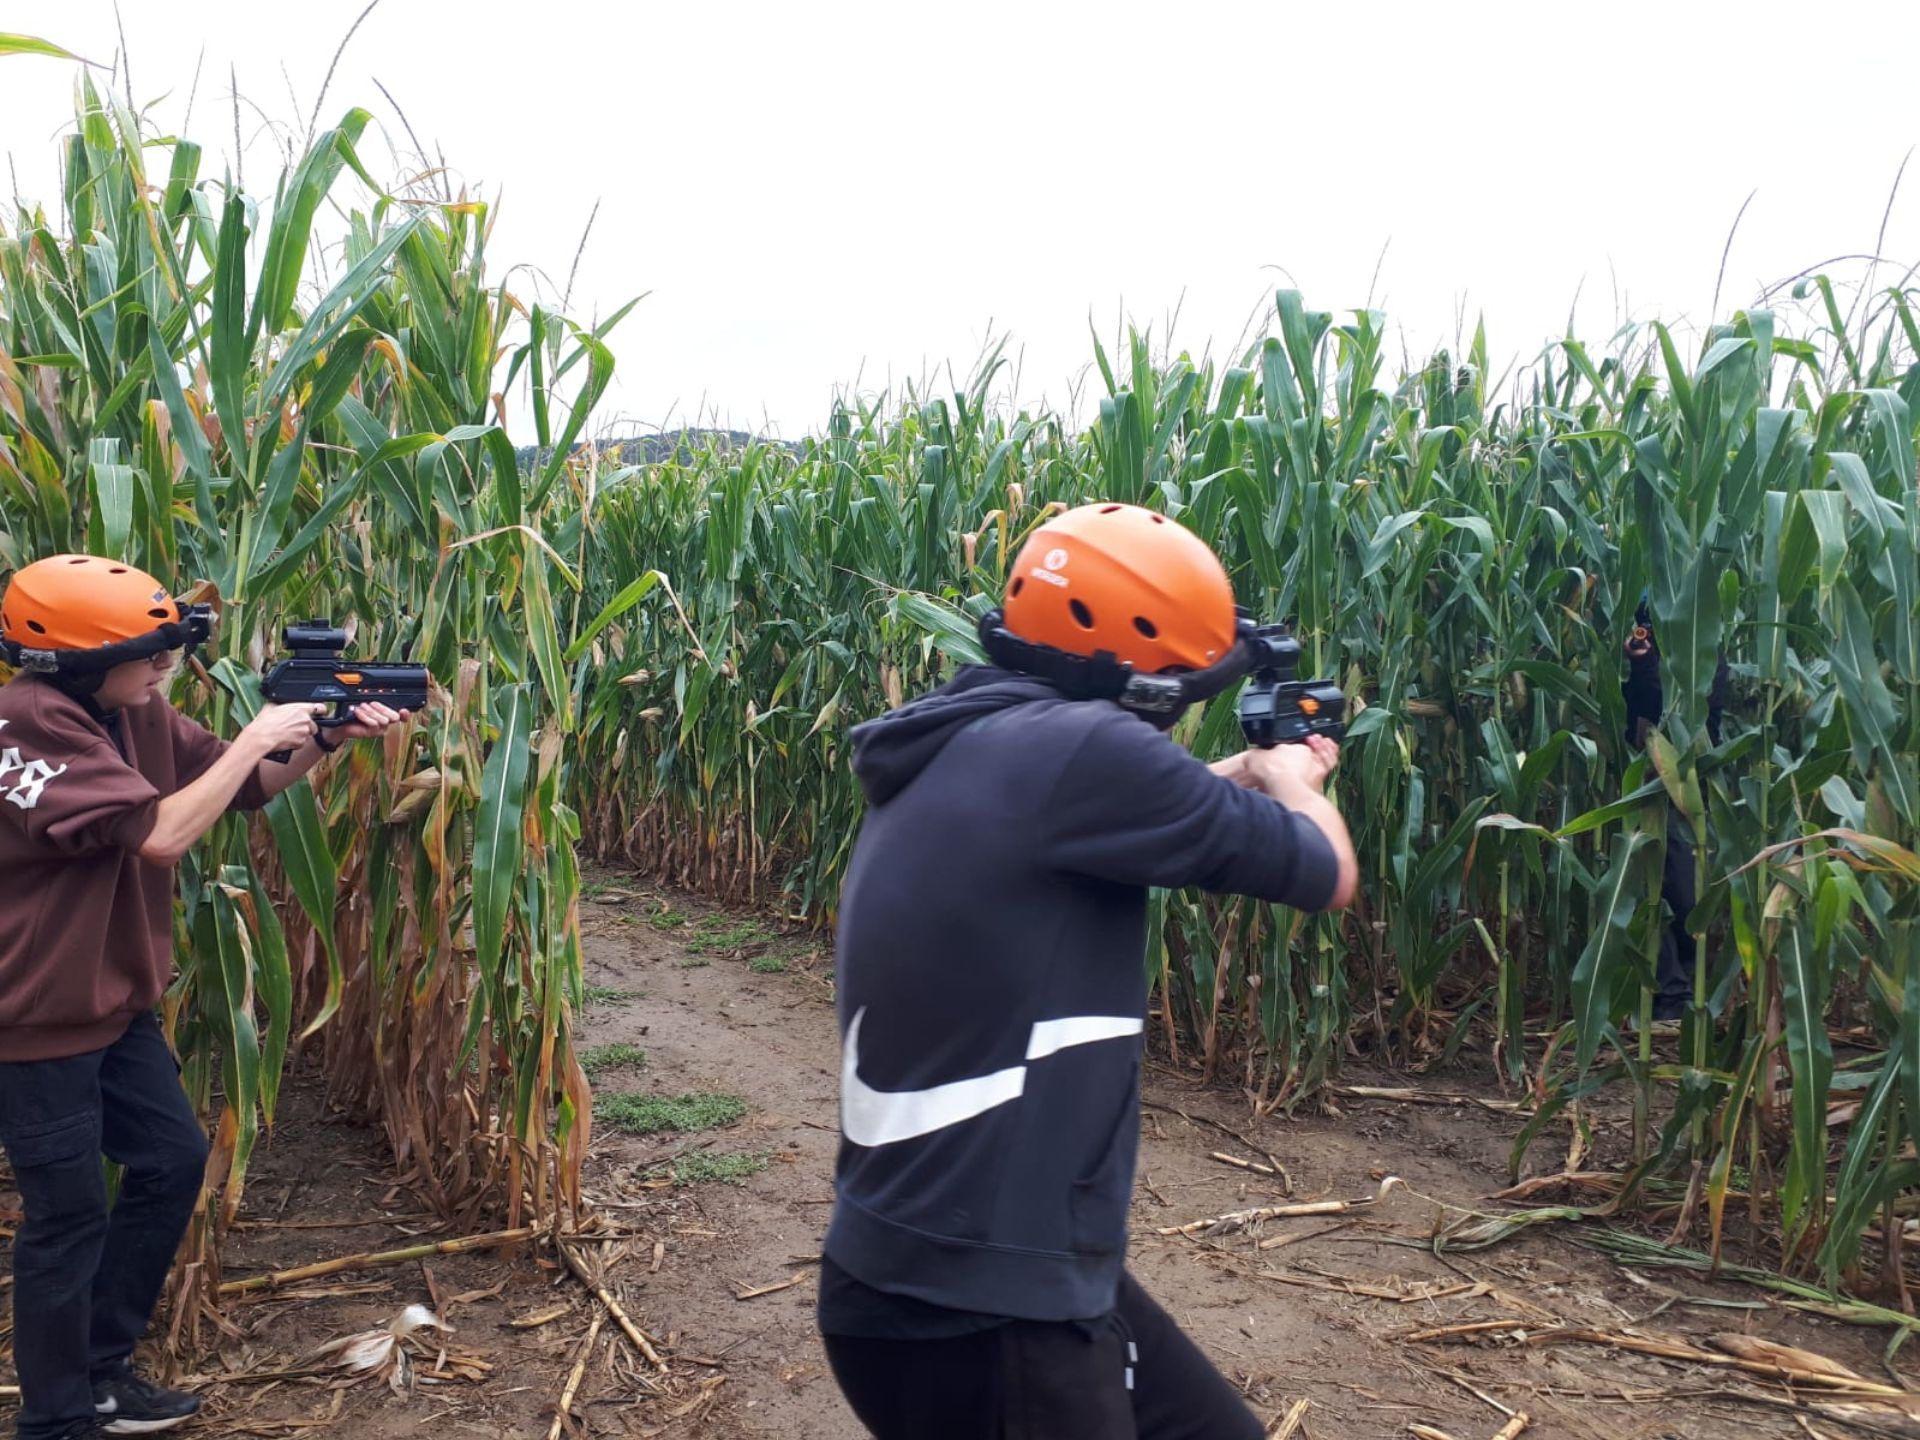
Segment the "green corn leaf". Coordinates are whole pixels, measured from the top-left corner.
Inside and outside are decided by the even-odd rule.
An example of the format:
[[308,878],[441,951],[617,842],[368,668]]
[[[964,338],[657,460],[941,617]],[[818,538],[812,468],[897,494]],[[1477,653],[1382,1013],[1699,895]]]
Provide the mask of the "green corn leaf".
[[536,508],[540,506],[563,470],[575,440],[612,379],[614,364],[612,353],[599,341],[583,331],[575,330],[576,340],[588,356],[588,377],[573,405],[550,458],[541,473],[528,503]]
[[349,111],[340,128],[324,132],[283,184],[269,233],[257,292],[246,336],[249,350],[263,334],[275,337],[287,323],[303,270],[316,215],[344,162],[345,152],[339,143],[343,136],[350,147],[371,117],[363,109]]
[[[649,570],[623,587],[594,617],[567,648],[563,657],[566,664],[576,663],[610,624],[627,613],[666,578],[660,571]],[[777,686],[775,694],[776,702],[781,689]]]
[[342,512],[359,497],[368,466],[349,476],[335,479],[322,502],[298,533],[268,559],[263,559],[249,580],[248,590],[255,595],[277,593],[289,578],[309,564],[315,549],[325,535],[329,533]]
[[[247,868],[255,968],[255,985],[266,1012],[267,1026],[261,1048],[260,1073],[260,1106],[263,1119],[270,1126],[274,1120],[290,1035],[293,998],[291,965],[282,922],[255,868]],[[331,923],[322,928],[331,936]]]
[[1812,514],[1803,502],[1805,492],[1782,497],[1789,505],[1780,538],[1778,552],[1778,589],[1783,606],[1790,607],[1797,602],[1820,557],[1821,539],[1815,528]]
[[[1885,1126],[1898,1107],[1901,1067],[1897,1062],[1884,1064],[1875,1085],[1870,1089],[1853,1124],[1833,1184],[1833,1213],[1820,1255],[1829,1287],[1838,1288],[1839,1272],[1855,1261],[1862,1232],[1891,1192],[1896,1178],[1876,1161],[1886,1141]],[[1796,1071],[1796,1097],[1800,1087]],[[1789,1175],[1794,1156],[1789,1156]]]
[[1710,1167],[1706,1190],[1711,1238],[1710,1251],[1716,1258],[1720,1255],[1726,1202],[1731,1186],[1735,1156],[1744,1151],[1742,1122],[1753,1093],[1760,1065],[1771,1046],[1764,1036],[1749,1037],[1746,1043],[1740,1068],[1729,1090],[1727,1102],[1719,1117],[1717,1153]]
[[1677,590],[1667,592],[1656,585],[1653,611],[1659,630],[1662,672],[1669,677],[1667,702],[1685,716],[1690,728],[1703,727],[1707,710],[1707,697],[1720,656],[1722,621],[1719,582],[1724,562],[1707,551],[1696,547]]
[[888,602],[892,612],[930,637],[941,651],[962,663],[986,664],[987,658],[977,639],[976,627],[955,607],[935,597],[910,591],[901,591]]
[[1359,574],[1360,579],[1365,580],[1378,573],[1394,553],[1396,540],[1402,532],[1417,524],[1423,517],[1424,511],[1409,511],[1384,518],[1367,547]]
[[1901,989],[1902,1003],[1892,1055],[1899,1068],[1899,1079],[1905,1132],[1909,1137],[1920,1136],[1920,923],[1908,920],[1900,923],[1892,937],[1896,950],[1905,960]]
[[254,1012],[253,968],[250,946],[237,911],[223,886],[217,883],[209,887],[197,931],[206,954],[214,957],[217,979],[222,988],[222,1024],[225,1031],[225,1099],[235,1118],[237,1134],[231,1172],[237,1177],[245,1173],[258,1132],[257,1106],[260,1095],[261,1054]]
[[1807,1224],[1817,1224],[1825,1187],[1826,1097],[1833,1070],[1833,1057],[1824,1017],[1828,981],[1822,959],[1814,950],[1805,917],[1795,915],[1783,925],[1775,956],[1781,980],[1782,1009],[1789,1061],[1793,1077],[1792,1138],[1781,1187],[1782,1216],[1791,1235]]
[[1564,665],[1539,660],[1524,659],[1511,662],[1511,670],[1526,677],[1532,684],[1545,690],[1566,702],[1577,716],[1592,725],[1598,726],[1603,718],[1602,708],[1583,677]]
[[210,371],[215,404],[233,470],[245,470],[248,452],[242,399],[250,356],[247,341],[245,292],[247,227],[245,202],[237,191],[229,194],[220,224],[212,311]]
[[1849,548],[1846,522],[1847,506],[1844,494],[1838,491],[1805,490],[1798,496],[1809,518],[1818,543],[1820,587],[1823,594],[1829,593],[1846,572]]
[[313,309],[265,381],[262,396],[262,407],[278,407],[315,359],[345,333],[375,299],[374,281],[396,252],[417,235],[420,222],[417,216],[395,226],[343,275]]
[[573,726],[572,693],[567,681],[555,612],[547,575],[547,555],[533,540],[523,535],[525,615],[528,637],[549,705],[563,732],[571,732]]
[[473,841],[473,920],[476,962],[484,975],[499,976],[504,960],[506,918],[519,875],[531,731],[535,715],[526,683],[503,686],[498,693],[497,731],[484,769]]
[[0,56],[21,54],[42,56],[62,59],[79,60],[80,57],[48,41],[23,34],[0,32]]
[[1589,939],[1574,969],[1572,980],[1578,1038],[1575,1064],[1578,1073],[1587,1072],[1628,988],[1627,981],[1631,975],[1636,915],[1657,892],[1657,879],[1649,874],[1645,859],[1656,848],[1650,836],[1638,830],[1614,835],[1610,863],[1596,891]]
[[1880,493],[1898,496],[1904,511],[1909,534],[1920,536],[1920,497],[1914,480],[1920,469],[1916,462],[1915,439],[1911,407],[1898,391],[1886,388],[1873,388],[1864,393],[1874,444],[1872,454]]
[[120,559],[128,558],[128,542],[132,524],[134,492],[133,468],[119,460],[119,440],[100,436],[89,447],[89,484],[91,495],[88,535],[89,550],[92,554]]
[[[1889,517],[1896,526],[1901,518],[1898,506],[1886,500],[1876,492],[1864,461],[1856,454],[1841,452],[1831,455],[1832,473],[1840,483],[1841,492],[1855,513],[1864,523],[1872,543],[1868,548],[1870,553],[1884,543],[1887,535]],[[1828,492],[1808,492],[1817,495]]]
[[521,476],[517,458],[504,430],[497,426],[487,427],[485,439],[490,458],[495,506],[492,524],[510,526],[522,524],[526,518]]
[[1899,813],[1910,825],[1920,819],[1920,795],[1915,794],[1910,774],[1902,764],[1895,738],[1900,716],[1893,696],[1882,677],[1872,626],[1858,592],[1849,580],[1840,579],[1833,588],[1836,625],[1832,652],[1833,672],[1845,701],[1857,762],[1866,765],[1876,756],[1881,766],[1880,777]]
[[1663,795],[1664,783],[1657,777],[1617,800],[1595,808],[1566,823],[1554,832],[1557,839],[1568,839],[1601,828],[1608,824],[1636,815],[1644,811],[1649,801]]
[[170,420],[173,440],[179,446],[190,476],[203,481],[211,477],[211,449],[204,434],[189,408],[172,359],[163,346],[161,326],[151,323],[147,328],[152,380],[161,396]]

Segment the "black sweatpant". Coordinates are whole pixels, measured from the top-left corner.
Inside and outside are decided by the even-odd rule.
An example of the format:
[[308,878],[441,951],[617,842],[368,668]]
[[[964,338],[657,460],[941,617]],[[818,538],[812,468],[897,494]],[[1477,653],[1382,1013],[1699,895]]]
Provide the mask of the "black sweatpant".
[[[143,1013],[119,1040],[104,1050],[57,1060],[0,1063],[0,1135],[26,1214],[13,1243],[15,1360],[22,1396],[18,1440],[46,1440],[95,1415],[91,1380],[127,1362],[148,1323],[196,1202],[208,1153],[208,1142],[180,1085],[178,1067],[154,1017]],[[116,1201],[109,1212],[101,1154],[125,1167]]]
[[1693,1000],[1696,939],[1686,930],[1686,919],[1696,905],[1696,856],[1692,828],[1678,810],[1670,807],[1661,894],[1670,914],[1662,934],[1656,969],[1655,1019],[1679,1019]]
[[910,1340],[823,1336],[835,1379],[855,1414],[877,1440],[1261,1440],[1265,1429],[1235,1389],[1130,1275],[1123,1275],[1116,1311],[1099,1321],[1058,1323],[1017,1321],[950,1339]]

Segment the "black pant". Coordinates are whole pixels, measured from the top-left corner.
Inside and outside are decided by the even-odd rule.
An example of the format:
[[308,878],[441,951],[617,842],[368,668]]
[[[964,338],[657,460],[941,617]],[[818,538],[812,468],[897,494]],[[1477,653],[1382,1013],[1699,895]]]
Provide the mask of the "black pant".
[[1124,1275],[1115,1313],[1098,1321],[1059,1323],[1018,1321],[951,1339],[905,1340],[824,1336],[827,1355],[840,1389],[861,1422],[877,1440],[1261,1440],[1265,1429],[1235,1389],[1130,1275]]
[[[0,1063],[0,1137],[24,1204],[25,1218],[13,1244],[15,1357],[22,1396],[18,1440],[45,1440],[94,1415],[91,1379],[125,1364],[145,1329],[195,1205],[208,1155],[208,1142],[180,1085],[179,1069],[153,1015],[142,1014],[119,1040],[104,1050],[58,1060]],[[109,1213],[101,1153],[125,1167],[116,1202]]]
[[1695,938],[1686,930],[1685,920],[1697,902],[1695,841],[1690,825],[1678,811],[1670,808],[1661,895],[1671,913],[1660,942],[1656,975],[1655,1018],[1677,1020],[1691,1003],[1694,988]]

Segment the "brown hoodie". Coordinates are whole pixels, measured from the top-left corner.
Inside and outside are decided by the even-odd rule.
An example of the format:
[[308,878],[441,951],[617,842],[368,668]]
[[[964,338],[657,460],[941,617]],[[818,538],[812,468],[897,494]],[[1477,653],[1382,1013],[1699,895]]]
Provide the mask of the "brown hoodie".
[[[142,860],[137,852],[156,822],[159,802],[207,772],[228,746],[159,697],[104,721],[93,707],[27,675],[0,686],[0,1063],[60,1058],[101,1049],[115,1042],[137,1014],[156,1004],[171,974],[173,954],[173,869]],[[267,802],[256,778],[248,777],[229,808],[254,809]]]

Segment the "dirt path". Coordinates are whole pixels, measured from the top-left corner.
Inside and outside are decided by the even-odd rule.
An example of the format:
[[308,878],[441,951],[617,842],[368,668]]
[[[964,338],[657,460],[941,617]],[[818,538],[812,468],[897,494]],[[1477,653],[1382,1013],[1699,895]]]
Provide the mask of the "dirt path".
[[[1158,1069],[1150,1073],[1133,1226],[1132,1269],[1277,1428],[1305,1400],[1301,1437],[1405,1437],[1416,1422],[1463,1440],[1494,1436],[1510,1407],[1531,1416],[1529,1435],[1591,1440],[1805,1437],[1793,1416],[1724,1398],[1739,1377],[1589,1345],[1529,1346],[1524,1338],[1556,1323],[1692,1340],[1735,1330],[1816,1351],[1883,1381],[1876,1355],[1886,1336],[1780,1310],[1754,1291],[1659,1271],[1642,1280],[1549,1232],[1441,1261],[1419,1246],[1446,1203],[1492,1210],[1516,1123],[1508,1114],[1344,1097],[1340,1115],[1250,1123],[1244,1101]],[[814,1263],[830,1209],[837,1051],[826,959],[747,920],[616,877],[600,877],[584,906],[590,1002],[581,1043],[605,1066],[587,1191],[634,1237],[610,1275],[619,1297],[674,1361],[665,1387],[608,1326],[585,1364],[573,1411],[585,1436],[699,1436],[714,1440],[860,1440],[813,1333]],[[190,1378],[210,1399],[202,1434],[398,1439],[421,1431],[496,1439],[546,1436],[591,1313],[581,1288],[544,1258],[481,1254],[352,1274],[234,1310],[229,1334]],[[409,1242],[416,1205],[392,1187],[377,1134],[319,1112],[311,1084],[293,1085],[279,1126],[260,1154],[227,1267],[230,1276]],[[454,1327],[449,1351],[473,1362],[458,1380],[422,1361],[411,1399],[378,1382],[290,1372],[317,1343],[385,1325],[409,1303],[435,1304]],[[1158,1236],[1156,1229],[1261,1205],[1376,1196],[1387,1174],[1403,1181],[1375,1205],[1347,1214],[1270,1220],[1255,1231],[1209,1239]],[[1510,1320],[1464,1344],[1419,1343],[1413,1331]],[[634,1122],[721,1123],[687,1132],[619,1133],[620,1094]],[[1292,1183],[1218,1162],[1215,1152],[1283,1168]],[[1556,1166],[1565,1133],[1537,1147],[1535,1165]],[[1471,1070],[1427,1086],[1475,1089]],[[1352,1070],[1348,1084],[1407,1083]],[[1698,1308],[1694,1296],[1750,1308]],[[0,1176],[0,1212],[14,1205]]]
[[[1487,1348],[1411,1344],[1398,1337],[1424,1328],[1516,1317],[1515,1331],[1560,1320],[1617,1331],[1676,1294],[1711,1294],[1760,1309],[1670,1308],[1646,1329],[1698,1340],[1718,1331],[1741,1330],[1817,1350],[1876,1376],[1874,1335],[1766,1308],[1750,1290],[1704,1287],[1663,1274],[1645,1286],[1589,1252],[1546,1236],[1444,1261],[1401,1243],[1430,1233],[1442,1201],[1496,1210],[1481,1198],[1506,1184],[1506,1158],[1517,1122],[1501,1112],[1346,1099],[1338,1116],[1249,1123],[1244,1101],[1160,1070],[1150,1074],[1133,1226],[1132,1269],[1274,1423],[1308,1400],[1305,1436],[1400,1437],[1417,1421],[1464,1439],[1495,1433],[1507,1418],[1467,1386],[1532,1417],[1531,1433],[1596,1440],[1805,1435],[1792,1417],[1712,1400],[1713,1376],[1595,1347]],[[812,1267],[828,1215],[835,1126],[837,1045],[823,956],[808,962],[754,928],[636,888],[600,893],[589,950],[592,983],[641,997],[594,1011],[588,1040],[644,1046],[648,1063],[623,1083],[658,1093],[725,1090],[747,1101],[748,1116],[729,1130],[700,1137],[712,1151],[766,1154],[773,1163],[741,1183],[676,1188],[666,1261],[648,1293],[654,1324],[679,1330],[685,1347],[727,1360],[727,1380],[705,1433],[719,1437],[856,1440],[861,1433],[836,1393],[812,1324]],[[1377,1205],[1350,1215],[1271,1220],[1258,1233],[1211,1242],[1156,1235],[1155,1229],[1261,1205],[1374,1196],[1388,1173],[1405,1182]],[[677,1146],[602,1133],[596,1139],[593,1187],[600,1194],[628,1184]],[[1294,1186],[1210,1158],[1277,1159]],[[733,1293],[798,1277],[797,1287],[745,1302]],[[1397,1085],[1396,1077],[1349,1073],[1348,1082]],[[787,973],[754,973],[778,955]],[[1552,1163],[1554,1143],[1542,1143],[1535,1161]]]

